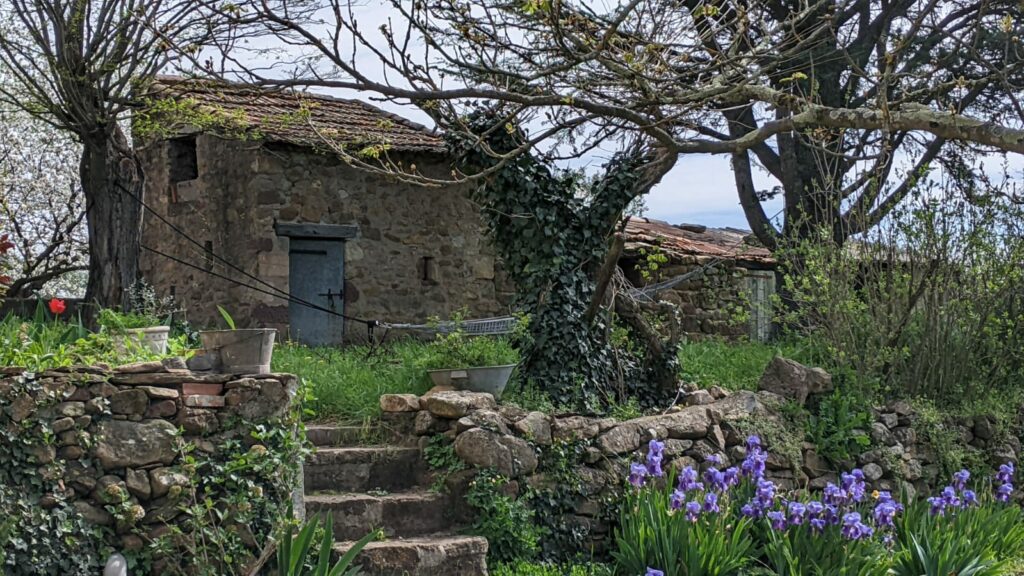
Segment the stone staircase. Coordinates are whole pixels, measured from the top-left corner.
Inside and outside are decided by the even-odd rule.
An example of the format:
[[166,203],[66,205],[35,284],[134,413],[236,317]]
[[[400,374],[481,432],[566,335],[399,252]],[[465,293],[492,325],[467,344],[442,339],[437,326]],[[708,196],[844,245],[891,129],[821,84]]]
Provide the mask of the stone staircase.
[[306,460],[304,471],[306,515],[332,512],[335,537],[338,541],[334,548],[336,555],[344,554],[356,540],[375,529],[383,529],[387,540],[370,543],[356,559],[367,576],[486,576],[487,539],[461,535],[454,511],[459,507],[447,495],[429,490],[431,475],[419,448],[393,443],[365,446],[368,436],[366,428],[341,426],[309,426],[306,433],[318,450]]

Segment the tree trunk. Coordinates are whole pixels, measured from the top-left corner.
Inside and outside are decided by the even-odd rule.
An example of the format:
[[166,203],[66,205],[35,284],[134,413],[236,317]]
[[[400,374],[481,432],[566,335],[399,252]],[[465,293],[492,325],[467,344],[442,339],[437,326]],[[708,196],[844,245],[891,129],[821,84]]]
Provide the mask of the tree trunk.
[[90,258],[86,302],[104,307],[128,307],[127,289],[138,279],[138,262],[140,247],[143,184],[144,180],[140,163],[120,127],[115,125],[102,132],[84,136],[80,172],[86,203]]

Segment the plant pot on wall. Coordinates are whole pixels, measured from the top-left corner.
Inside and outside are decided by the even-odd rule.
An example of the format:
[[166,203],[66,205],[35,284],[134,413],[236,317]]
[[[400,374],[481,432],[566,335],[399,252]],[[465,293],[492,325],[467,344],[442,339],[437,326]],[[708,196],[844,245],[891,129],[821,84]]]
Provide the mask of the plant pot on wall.
[[276,329],[253,329],[217,330],[199,332],[204,352],[217,358],[214,363],[221,372],[235,374],[267,374],[271,371],[270,367],[276,335]]
[[492,394],[496,400],[499,400],[517,364],[489,366],[470,368],[429,370],[428,373],[434,385],[439,386],[450,386],[458,390],[477,392],[484,392]]
[[166,354],[170,330],[170,326],[155,326],[151,327],[124,329],[113,336],[114,347],[123,354],[128,350],[142,348],[158,355]]

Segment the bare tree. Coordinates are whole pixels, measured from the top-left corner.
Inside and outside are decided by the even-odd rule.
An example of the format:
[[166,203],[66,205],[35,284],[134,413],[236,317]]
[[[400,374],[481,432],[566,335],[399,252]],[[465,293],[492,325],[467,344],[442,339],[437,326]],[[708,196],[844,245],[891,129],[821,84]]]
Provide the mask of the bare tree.
[[237,29],[219,15],[224,3],[214,10],[199,0],[0,0],[0,66],[8,71],[11,81],[0,86],[0,102],[24,111],[71,136],[80,144],[79,175],[87,213],[89,257],[89,278],[85,298],[107,306],[126,304],[125,289],[137,280],[143,173],[124,126],[129,112],[153,75],[181,62],[177,49],[196,53],[215,36],[223,46]]
[[[377,32],[360,27],[357,8],[349,0],[322,0],[317,23],[304,23],[257,0],[242,3],[246,14],[258,17],[285,45],[303,47],[307,57],[274,70],[248,70],[247,78],[263,85],[355,89],[421,107],[448,130],[465,130],[466,111],[480,101],[504,102],[509,120],[538,128],[515,154],[547,140],[552,158],[579,156],[606,145],[619,145],[636,133],[676,154],[730,154],[739,198],[753,231],[766,246],[775,247],[779,234],[801,237],[822,224],[834,230],[836,242],[871,227],[917,187],[923,173],[937,162],[992,151],[1023,153],[1021,6],[1016,0],[841,0],[801,2],[768,1],[638,0],[604,3],[563,0],[393,1],[394,17]],[[769,173],[785,196],[785,229],[778,230],[760,203],[772,193],[754,188],[754,169]],[[224,62],[235,69],[248,67],[237,54]],[[285,2],[308,11],[310,2]],[[338,149],[357,165],[364,160]]]
[[69,280],[71,273],[87,270],[87,241],[84,222],[85,208],[78,177],[77,160],[81,153],[79,147],[68,134],[55,130],[21,111],[11,111],[0,108],[0,227],[0,235],[6,235],[12,244],[8,257],[12,266],[8,297],[26,297],[57,280],[64,288],[75,288]]

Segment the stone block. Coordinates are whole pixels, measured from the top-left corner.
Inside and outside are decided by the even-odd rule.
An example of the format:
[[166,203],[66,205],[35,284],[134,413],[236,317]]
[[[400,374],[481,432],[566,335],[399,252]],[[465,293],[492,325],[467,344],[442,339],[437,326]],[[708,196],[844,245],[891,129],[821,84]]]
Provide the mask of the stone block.
[[145,391],[138,389],[127,389],[115,393],[110,399],[110,411],[116,414],[144,414],[148,406],[149,398]]
[[426,409],[437,416],[452,419],[457,419],[467,415],[473,410],[484,409],[494,409],[498,406],[491,394],[485,393],[458,391],[439,392],[426,397],[425,402]]
[[199,395],[204,395],[211,396],[220,395],[224,389],[224,385],[220,384],[196,383],[181,383],[178,388],[182,396]]
[[177,455],[176,428],[169,422],[161,420],[151,420],[143,422],[133,422],[118,420],[109,420],[99,424],[97,437],[93,452],[103,469],[108,470],[127,467],[140,467],[156,463],[170,464]]
[[183,401],[185,406],[196,408],[221,408],[225,406],[225,397],[216,395],[186,395]]
[[414,412],[420,410],[420,401],[419,397],[413,394],[385,394],[380,397],[379,403],[382,411],[390,413],[401,412]]

